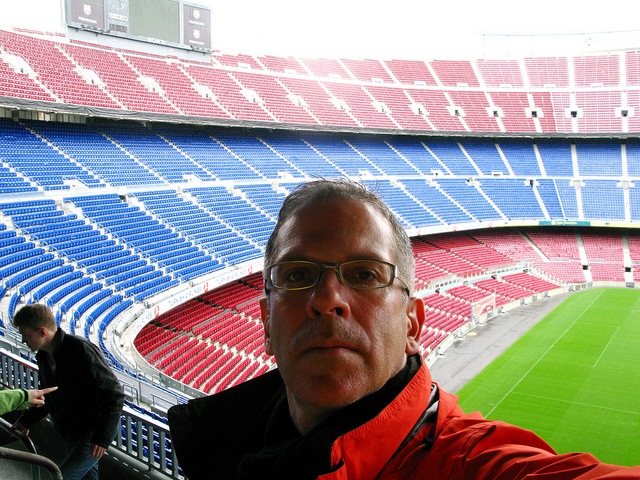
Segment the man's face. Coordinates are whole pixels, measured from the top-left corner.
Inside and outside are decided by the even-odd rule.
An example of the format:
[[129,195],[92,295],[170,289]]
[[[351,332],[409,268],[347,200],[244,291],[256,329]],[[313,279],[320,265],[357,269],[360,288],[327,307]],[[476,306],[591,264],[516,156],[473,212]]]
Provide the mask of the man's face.
[[[267,353],[275,356],[281,374],[286,384],[290,407],[303,406],[323,410],[331,410],[345,406],[379,389],[406,364],[406,355],[418,352],[420,332],[424,318],[424,308],[420,299],[408,298],[397,278],[391,286],[373,290],[351,288],[340,283],[335,270],[329,268],[324,270],[317,285],[309,289],[293,291],[272,290],[260,302],[265,331]],[[330,200],[322,203],[308,206],[290,217],[282,226],[277,239],[275,262],[297,260],[331,263],[360,259],[378,259],[396,264],[393,231],[387,220],[374,207],[351,200]]]
[[24,343],[32,352],[36,352],[42,348],[44,344],[45,340],[45,333],[44,328],[34,329],[24,326],[19,326],[18,330],[22,338],[22,343]]

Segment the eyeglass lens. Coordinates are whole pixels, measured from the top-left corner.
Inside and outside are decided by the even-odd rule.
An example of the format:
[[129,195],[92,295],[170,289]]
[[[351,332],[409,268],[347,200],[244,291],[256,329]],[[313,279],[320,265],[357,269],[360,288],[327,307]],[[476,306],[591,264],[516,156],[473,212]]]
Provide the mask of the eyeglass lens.
[[282,262],[273,266],[270,272],[270,278],[274,287],[285,289],[299,289],[308,288],[316,284],[325,268],[335,268],[342,283],[357,288],[381,288],[390,285],[394,278],[394,265],[385,262],[374,260],[356,260],[333,265],[326,265],[303,261]]

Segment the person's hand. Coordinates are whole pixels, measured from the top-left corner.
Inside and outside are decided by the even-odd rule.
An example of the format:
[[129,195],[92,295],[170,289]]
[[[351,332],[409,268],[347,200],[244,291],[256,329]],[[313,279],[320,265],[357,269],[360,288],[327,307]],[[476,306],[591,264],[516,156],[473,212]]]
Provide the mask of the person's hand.
[[29,396],[29,401],[31,405],[37,407],[42,406],[45,402],[45,395],[56,390],[59,387],[55,386],[39,390],[28,390]]
[[15,420],[17,421],[10,427],[13,429],[21,432],[26,435],[30,434],[29,433],[29,429],[28,429],[21,424],[19,420]]
[[107,449],[98,445],[92,444],[90,446],[90,454],[92,459],[96,459],[99,458],[105,454],[106,450]]

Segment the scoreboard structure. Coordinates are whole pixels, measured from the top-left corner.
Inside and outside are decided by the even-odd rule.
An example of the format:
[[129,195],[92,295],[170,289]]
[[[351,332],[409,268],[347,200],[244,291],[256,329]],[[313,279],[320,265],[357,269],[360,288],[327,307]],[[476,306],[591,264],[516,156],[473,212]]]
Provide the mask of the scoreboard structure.
[[66,24],[71,27],[153,43],[202,50],[211,50],[211,12],[209,8],[185,2],[181,0],[65,0],[66,12]]

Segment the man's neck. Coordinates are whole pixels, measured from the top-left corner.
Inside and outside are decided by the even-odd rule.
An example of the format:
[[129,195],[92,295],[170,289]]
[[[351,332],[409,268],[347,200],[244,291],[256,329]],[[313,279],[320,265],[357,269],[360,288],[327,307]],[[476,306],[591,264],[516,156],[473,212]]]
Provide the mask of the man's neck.
[[320,408],[314,405],[310,405],[295,396],[292,392],[288,391],[287,394],[287,400],[289,407],[291,418],[297,430],[303,435],[309,432],[316,426],[317,426],[339,409],[332,409]]
[[45,341],[39,350],[46,352],[51,358],[53,355],[53,353],[57,344],[56,334],[57,332],[57,328],[54,330],[45,329]]

